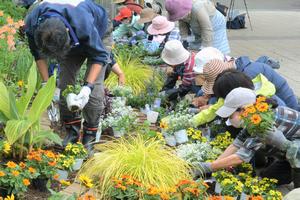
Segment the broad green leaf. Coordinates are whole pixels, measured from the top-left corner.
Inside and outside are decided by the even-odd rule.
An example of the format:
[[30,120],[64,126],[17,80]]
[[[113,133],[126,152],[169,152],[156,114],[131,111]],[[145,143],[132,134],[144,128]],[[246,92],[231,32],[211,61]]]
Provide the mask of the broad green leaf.
[[25,113],[27,109],[31,99],[35,91],[36,86],[37,82],[37,77],[36,66],[34,62],[31,67],[29,72],[28,81],[28,86],[26,94],[21,97],[17,102],[17,106],[19,113],[20,116],[24,116]]
[[9,98],[10,112],[11,118],[9,119],[17,119],[15,120],[19,119],[19,116],[16,104],[16,100],[15,96],[12,91],[9,90]]
[[44,130],[42,131],[36,132],[33,137],[33,142],[32,140],[33,144],[34,144],[38,143],[43,142],[47,139],[57,144],[62,145],[62,140],[59,136],[59,135],[55,133],[50,130]]
[[5,85],[1,82],[0,83],[0,112],[1,112],[9,119],[11,118],[10,111],[9,100],[9,96],[8,91]]
[[40,118],[42,114],[47,108],[50,104],[52,100],[55,91],[55,87],[56,77],[54,74],[48,81],[46,85],[42,88],[39,91],[32,104],[32,106],[29,112],[28,117],[30,120],[33,123]]
[[5,135],[9,144],[12,145],[27,132],[31,125],[31,122],[27,120],[10,120],[8,121],[7,121],[5,129],[4,128]]

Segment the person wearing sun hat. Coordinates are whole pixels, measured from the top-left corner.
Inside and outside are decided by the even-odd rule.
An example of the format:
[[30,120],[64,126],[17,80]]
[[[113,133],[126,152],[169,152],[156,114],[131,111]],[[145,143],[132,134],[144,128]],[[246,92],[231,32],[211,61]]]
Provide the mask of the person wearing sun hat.
[[113,37],[114,41],[120,41],[122,40],[129,41],[132,36],[133,36],[139,31],[143,29],[143,25],[142,24],[138,24],[137,22],[139,19],[139,15],[133,15],[133,13],[129,8],[125,7],[124,7],[122,8],[121,8],[118,14],[114,19],[116,21],[121,22],[121,23],[113,32]]
[[156,13],[155,12],[153,9],[149,8],[144,8],[141,13],[140,15],[140,19],[136,22],[140,24],[144,24],[144,25],[148,23],[151,23],[153,19],[157,16],[159,15]]
[[[172,72],[168,74],[168,77],[161,91],[164,91],[169,100],[177,100],[178,97],[184,97],[187,93],[192,91],[192,87],[194,83],[195,76],[193,70],[195,64],[194,60],[195,56],[195,53],[191,53],[185,49],[180,41],[176,40],[172,40],[167,42],[166,42],[165,46],[161,54],[161,57],[164,62],[173,68]],[[178,88],[174,88],[179,77],[183,77],[181,78],[182,82]]]
[[[207,173],[218,170],[238,165],[244,162],[250,162],[256,152],[264,146],[265,146],[264,152],[272,152],[272,156],[277,157],[274,161],[261,171],[260,176],[263,177],[274,178],[278,180],[278,185],[287,184],[292,180],[295,188],[300,187],[300,138],[297,133],[300,129],[300,113],[295,110],[285,107],[277,107],[266,98],[262,96],[257,97],[253,90],[239,87],[232,90],[225,98],[224,105],[217,110],[216,114],[223,118],[228,118],[226,124],[230,124],[236,128],[242,128],[242,130],[231,144],[218,159],[209,163],[199,163],[199,167],[203,173]],[[266,129],[265,137],[259,134],[255,135],[250,135],[246,126],[241,118],[241,116],[246,109],[255,104],[257,110],[258,102],[264,103],[264,106],[274,112],[274,121],[271,129]]]
[[152,21],[152,23],[148,26],[147,31],[149,35],[147,40],[144,43],[144,44],[146,48],[149,53],[153,53],[156,52],[161,49],[162,50],[166,42],[172,40],[180,40],[180,34],[178,28],[175,27],[175,23],[173,22],[168,21],[166,17],[164,16],[156,16]]
[[[270,82],[274,85],[276,90],[274,94],[276,95],[275,98],[277,98],[278,103],[283,106],[287,106],[293,109],[300,111],[300,106],[299,106],[297,98],[292,89],[287,82],[284,77],[283,77],[278,73],[269,65],[271,58],[266,59],[265,62],[261,61],[259,57],[256,61],[252,61],[246,56],[235,58],[222,54],[222,52],[217,49],[212,47],[208,47],[203,49],[196,54],[195,61],[196,65],[194,69],[197,74],[202,73],[205,65],[210,65],[209,63],[212,59],[216,59],[220,61],[218,65],[232,65],[232,67],[244,73],[248,76],[254,81],[260,73]],[[261,57],[266,57],[265,55]]]
[[191,31],[195,37],[195,41],[189,43],[189,48],[195,50],[199,50],[205,47],[211,46],[219,49],[222,53],[227,54],[230,52],[230,48],[228,42],[226,26],[226,20],[224,16],[215,8],[214,3],[209,0],[203,0],[199,1],[193,0],[165,0],[165,7],[168,13],[170,21],[179,21],[179,27],[182,38],[186,41]]
[[142,7],[139,3],[138,5],[134,0],[113,0],[113,4],[114,3],[120,6],[121,7],[123,6],[128,8],[133,12],[137,14],[141,14],[143,7],[143,5]]

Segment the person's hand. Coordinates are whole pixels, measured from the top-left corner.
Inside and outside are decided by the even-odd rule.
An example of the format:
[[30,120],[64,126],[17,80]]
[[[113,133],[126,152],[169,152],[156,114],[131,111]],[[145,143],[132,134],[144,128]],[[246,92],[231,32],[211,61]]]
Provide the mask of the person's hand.
[[120,74],[118,77],[118,84],[122,86],[125,85],[125,75],[124,74]]
[[81,89],[80,93],[75,97],[75,100],[79,102],[80,102],[79,105],[79,109],[82,110],[88,102],[89,101],[89,97],[91,93],[91,91],[90,87],[86,86],[83,86]]
[[208,101],[208,98],[206,96],[202,96],[200,97],[194,98],[192,102],[192,104],[196,107],[201,107],[207,105]]
[[174,73],[174,69],[171,67],[167,67],[166,72],[167,75],[169,76],[173,74]]

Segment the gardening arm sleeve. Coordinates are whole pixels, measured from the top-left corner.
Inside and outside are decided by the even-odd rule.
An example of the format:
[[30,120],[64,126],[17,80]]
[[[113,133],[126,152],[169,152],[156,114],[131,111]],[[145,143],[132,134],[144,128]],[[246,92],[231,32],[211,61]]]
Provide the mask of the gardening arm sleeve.
[[254,155],[256,151],[262,147],[263,145],[263,144],[260,139],[261,138],[255,137],[250,137],[252,138],[247,138],[246,140],[239,149],[236,153],[236,155],[240,157],[243,161],[247,162],[251,162],[250,161]]
[[202,111],[198,114],[194,116],[192,121],[193,121],[194,126],[196,126],[196,127],[209,122],[213,120],[217,115],[216,116],[216,112],[224,103],[224,99],[220,98],[216,101],[218,102],[212,105],[208,108]]

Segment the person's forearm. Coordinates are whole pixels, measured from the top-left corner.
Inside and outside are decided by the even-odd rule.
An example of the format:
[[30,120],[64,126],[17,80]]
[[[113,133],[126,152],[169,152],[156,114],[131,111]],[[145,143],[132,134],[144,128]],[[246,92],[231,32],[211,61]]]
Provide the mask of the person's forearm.
[[229,156],[237,152],[238,148],[236,147],[232,144],[228,147],[227,148],[220,156],[219,156],[217,160],[220,160]]
[[36,60],[37,67],[41,75],[42,81],[47,81],[49,77],[48,70],[48,66],[46,60],[42,59],[38,60]]
[[123,72],[117,63],[113,65],[112,70],[117,76],[121,76],[125,74]]
[[93,84],[96,80],[101,72],[102,66],[103,65],[97,64],[92,64],[92,65],[86,80],[87,82]]
[[221,169],[227,168],[229,167],[238,165],[244,162],[238,155],[234,154],[231,155],[226,157],[222,159],[218,159],[218,160],[212,162],[211,165],[212,171],[215,171]]

